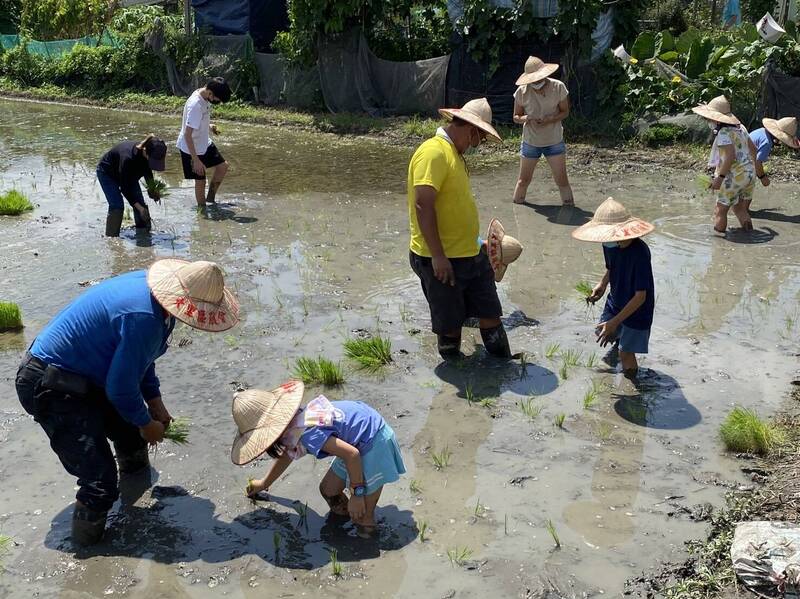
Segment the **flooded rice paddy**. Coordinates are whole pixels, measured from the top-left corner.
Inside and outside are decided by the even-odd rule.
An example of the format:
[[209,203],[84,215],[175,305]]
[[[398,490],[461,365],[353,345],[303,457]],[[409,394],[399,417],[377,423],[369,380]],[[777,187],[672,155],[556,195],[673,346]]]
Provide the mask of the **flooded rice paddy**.
[[[620,153],[618,165],[572,165],[571,172],[579,209],[561,209],[547,170],[536,173],[526,206],[511,205],[516,164],[472,171],[483,226],[496,216],[526,247],[500,286],[512,350],[525,352],[525,359],[505,364],[485,356],[477,329],[465,329],[463,362],[443,364],[436,353],[426,303],[408,263],[405,182],[409,150],[309,133],[225,123],[218,145],[233,167],[218,196],[220,208],[208,217],[195,213],[192,189],[181,180],[177,152],[171,151],[165,178],[174,189],[160,207],[150,205],[155,227],[151,237],[126,228],[121,239],[103,238],[106,205],[93,173],[98,158],[115,142],[153,132],[174,143],[180,119],[103,110],[0,101],[1,191],[14,186],[30,195],[37,209],[19,218],[0,217],[0,298],[20,303],[27,326],[22,334],[0,334],[0,532],[16,539],[0,576],[0,595],[11,597],[346,597],[499,597],[620,595],[626,580],[655,565],[685,557],[684,540],[702,535],[706,524],[692,519],[706,504],[721,505],[726,489],[751,484],[717,439],[718,424],[735,403],[769,414],[778,406],[793,374],[800,331],[799,198],[798,187],[778,184],[756,190],[754,234],[710,237],[711,201],[695,192],[693,172],[650,168],[637,175]],[[20,357],[35,335],[60,308],[93,282],[146,265],[161,256],[214,260],[224,268],[242,303],[243,323],[230,332],[212,336],[178,325],[169,352],[157,362],[165,400],[173,414],[193,421],[189,446],[162,445],[153,457],[154,486],[128,480],[110,521],[107,539],[99,548],[75,552],[68,538],[75,481],[62,470],[43,433],[18,405],[12,382]],[[364,400],[379,409],[397,433],[409,473],[384,490],[379,511],[380,539],[371,544],[325,522],[325,506],[316,489],[327,464],[309,459],[298,462],[273,489],[272,502],[255,505],[242,495],[248,477],[264,473],[268,460],[238,469],[228,459],[235,428],[229,413],[232,391],[243,386],[272,387],[290,377],[295,359],[304,355],[340,359],[347,368],[345,386],[324,392],[330,397]],[[656,316],[643,384],[639,391],[607,365],[591,334],[601,307],[586,310],[573,288],[579,280],[598,281],[604,267],[600,247],[571,240],[570,233],[609,194],[658,227],[649,242],[656,280]],[[379,377],[358,371],[343,358],[344,339],[376,331],[392,340],[394,363]],[[598,392],[593,406],[582,405],[590,387]],[[450,456],[446,467],[436,469],[433,456]]]

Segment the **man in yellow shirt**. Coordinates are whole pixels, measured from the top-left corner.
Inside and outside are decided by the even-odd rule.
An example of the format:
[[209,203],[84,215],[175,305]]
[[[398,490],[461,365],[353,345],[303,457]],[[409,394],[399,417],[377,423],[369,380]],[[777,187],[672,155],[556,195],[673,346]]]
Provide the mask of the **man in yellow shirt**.
[[438,337],[438,349],[443,358],[460,356],[461,328],[468,317],[478,317],[484,346],[489,353],[501,357],[511,357],[508,341],[501,319],[502,308],[497,294],[493,270],[485,249],[478,247],[479,215],[470,186],[468,170],[463,155],[469,148],[476,148],[487,138],[500,143],[500,137],[491,124],[492,112],[486,98],[469,101],[462,109],[442,109],[438,112],[450,123],[439,129],[434,137],[422,143],[411,158],[408,173],[408,206],[410,225],[410,265],[420,279],[423,292],[429,304],[433,331]]

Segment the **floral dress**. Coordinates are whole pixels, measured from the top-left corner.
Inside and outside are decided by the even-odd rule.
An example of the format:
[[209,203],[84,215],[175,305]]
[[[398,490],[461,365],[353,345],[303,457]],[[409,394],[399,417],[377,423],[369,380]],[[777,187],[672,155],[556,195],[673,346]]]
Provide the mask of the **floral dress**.
[[713,192],[716,202],[725,206],[734,206],[740,201],[752,201],[756,177],[755,168],[748,143],[749,137],[745,128],[740,126],[738,127],[721,127],[713,143],[708,166],[715,168],[715,177],[718,173],[718,169],[721,159],[719,148],[728,145],[733,145],[735,158],[730,171],[725,177],[720,189]]

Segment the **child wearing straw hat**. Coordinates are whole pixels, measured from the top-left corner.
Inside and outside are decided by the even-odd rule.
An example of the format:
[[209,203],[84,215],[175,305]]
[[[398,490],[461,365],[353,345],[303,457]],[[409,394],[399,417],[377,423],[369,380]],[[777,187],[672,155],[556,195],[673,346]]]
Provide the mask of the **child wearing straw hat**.
[[715,171],[710,187],[713,191],[716,204],[714,218],[714,230],[723,235],[727,229],[727,215],[731,207],[744,230],[752,230],[753,226],[747,208],[752,199],[756,176],[755,163],[755,148],[738,118],[731,113],[730,102],[723,96],[718,96],[708,103],[692,108],[693,112],[705,118],[714,133],[714,139],[708,164]]
[[[267,491],[287,469],[292,462],[308,454],[320,460],[334,455],[334,461],[318,487],[333,516],[351,517],[360,538],[372,538],[376,532],[375,510],[384,485],[398,480],[406,471],[394,431],[376,410],[364,403],[356,401],[330,401],[322,394],[301,408],[305,386],[299,381],[290,381],[271,391],[252,389],[235,394],[232,409],[238,432],[231,451],[231,460],[238,465],[247,464],[265,453],[276,460],[266,477],[248,482],[246,493],[252,499]],[[352,490],[349,498],[343,491],[348,487]]]
[[591,221],[574,230],[572,234],[573,238],[583,241],[602,243],[606,269],[604,275],[587,300],[593,304],[603,297],[609,284],[611,288],[596,332],[598,342],[603,348],[610,343],[618,343],[620,359],[624,375],[633,381],[639,372],[636,354],[648,353],[650,332],[654,310],[654,285],[649,247],[641,238],[654,230],[654,225],[633,216],[623,205],[609,197],[597,209]]
[[564,83],[551,77],[559,68],[558,64],[544,62],[536,56],[530,56],[525,63],[524,72],[516,81],[517,89],[514,94],[514,122],[523,125],[523,137],[520,149],[520,170],[513,197],[515,203],[524,203],[527,191],[539,159],[544,156],[550,166],[553,178],[559,189],[562,204],[568,206],[574,205],[573,193],[568,179],[566,167],[566,149],[562,122],[570,114],[569,93]]
[[[755,164],[755,174],[765,188],[770,185],[770,180],[765,171],[764,164],[769,158],[776,141],[780,142],[784,145],[795,150],[800,149],[800,141],[797,136],[797,119],[793,117],[785,117],[777,120],[769,118],[762,119],[763,127],[749,133],[750,139],[754,146],[756,155]],[[745,204],[749,211],[751,201],[747,200]]]

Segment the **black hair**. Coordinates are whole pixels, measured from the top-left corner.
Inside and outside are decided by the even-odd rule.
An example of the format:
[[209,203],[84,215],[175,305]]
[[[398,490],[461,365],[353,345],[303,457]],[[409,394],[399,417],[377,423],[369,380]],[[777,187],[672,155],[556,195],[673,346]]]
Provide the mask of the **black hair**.
[[266,453],[274,459],[278,459],[285,453],[286,449],[279,439],[267,448]]
[[232,93],[230,88],[226,81],[221,77],[215,77],[208,81],[206,88],[213,92],[214,95],[222,102],[227,102],[230,100]]
[[451,122],[456,125],[460,127],[467,125],[473,126],[475,126],[465,120],[458,117],[454,116]]

